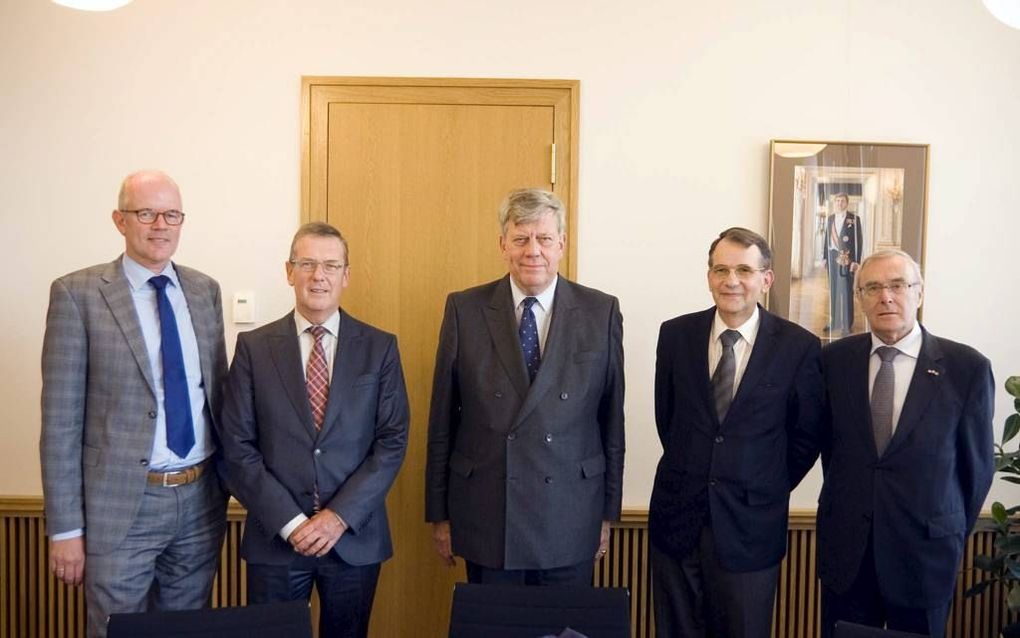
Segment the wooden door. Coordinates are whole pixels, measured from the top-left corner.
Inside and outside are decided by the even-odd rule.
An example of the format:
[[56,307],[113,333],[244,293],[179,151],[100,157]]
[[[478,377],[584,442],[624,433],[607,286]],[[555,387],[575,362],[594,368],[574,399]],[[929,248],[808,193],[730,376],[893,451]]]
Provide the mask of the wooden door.
[[[568,208],[568,236],[574,235],[578,88],[577,81],[372,79],[362,78],[305,78],[303,83],[304,143],[302,182],[302,208],[304,220],[326,220],[340,228],[350,243],[351,283],[343,295],[342,306],[353,315],[398,336],[411,405],[411,428],[406,460],[387,501],[396,555],[383,567],[372,616],[372,636],[446,636],[453,583],[464,578],[462,561],[452,570],[442,565],[433,549],[429,528],[424,521],[424,478],[429,400],[438,334],[447,293],[492,280],[507,272],[499,254],[497,212],[500,201],[512,187],[539,187],[555,191]],[[576,263],[574,242],[568,239],[563,272],[570,277]]]

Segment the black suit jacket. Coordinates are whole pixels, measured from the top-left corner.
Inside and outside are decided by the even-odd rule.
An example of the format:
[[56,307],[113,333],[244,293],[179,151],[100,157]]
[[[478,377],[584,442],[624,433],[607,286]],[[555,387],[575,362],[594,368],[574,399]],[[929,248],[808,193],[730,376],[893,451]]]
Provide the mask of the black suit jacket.
[[883,455],[878,457],[871,424],[868,383],[871,334],[856,335],[834,342],[823,350],[823,364],[829,408],[822,455],[825,478],[819,501],[817,528],[819,574],[824,584],[838,592],[846,591],[857,575],[869,536],[873,538],[876,568],[881,592],[886,600],[903,607],[930,608],[945,604],[951,597],[966,537],[976,520],[990,486],[994,471],[992,426],[994,383],[989,361],[975,349],[923,332],[923,344],[894,435]]
[[384,500],[404,458],[409,417],[405,385],[395,337],[357,320],[341,311],[338,343],[323,426],[317,432],[311,415],[293,313],[253,331],[240,334],[228,378],[226,397],[220,427],[226,461],[228,486],[248,511],[241,551],[247,562],[270,564],[287,564],[297,555],[278,532],[299,513],[313,515],[313,489],[317,485],[322,505],[338,513],[349,526],[333,550],[349,564],[362,565],[379,562],[393,555]]
[[521,348],[508,277],[448,296],[438,349],[430,414],[426,479],[426,520],[434,522],[450,520],[454,553],[491,569],[546,569],[572,565],[595,556],[602,520],[618,520],[621,510],[624,449],[622,320],[616,298],[558,277],[550,326],[538,374],[530,386]]
[[718,422],[709,373],[708,346],[716,309],[707,310],[674,318],[661,325],[657,350],[655,385],[655,414],[659,437],[664,451],[657,470],[649,511],[649,528],[652,542],[661,550],[679,558],[692,552],[708,515],[720,565],[731,572],[755,571],[780,562],[786,550],[789,493],[815,462],[815,434],[822,411],[822,389],[819,340],[804,329],[762,309],[758,333],[739,387],[724,421]]

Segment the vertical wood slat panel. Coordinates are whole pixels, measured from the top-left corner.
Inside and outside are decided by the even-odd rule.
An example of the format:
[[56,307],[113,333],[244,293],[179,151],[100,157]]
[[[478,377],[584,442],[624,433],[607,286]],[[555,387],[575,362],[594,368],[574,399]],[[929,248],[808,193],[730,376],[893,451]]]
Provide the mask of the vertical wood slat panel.
[[[0,638],[44,637],[49,638],[80,638],[84,636],[85,607],[81,587],[67,587],[50,575],[41,498],[0,497]],[[788,554],[781,563],[773,619],[773,638],[817,638],[820,628],[820,585],[815,575],[816,538],[812,514],[792,514],[788,539]],[[595,566],[594,581],[597,586],[626,587],[631,593],[631,638],[655,638],[650,568],[648,561],[647,512],[630,510],[612,530],[608,555]],[[971,569],[974,556],[992,551],[993,533],[978,531],[968,539],[949,620],[947,638],[986,638],[997,636],[1009,617],[1000,587],[994,587],[978,598],[963,599],[963,591],[981,577]],[[213,607],[238,606],[246,604],[245,566],[239,555],[244,511],[234,502],[228,512],[228,523],[212,595]]]

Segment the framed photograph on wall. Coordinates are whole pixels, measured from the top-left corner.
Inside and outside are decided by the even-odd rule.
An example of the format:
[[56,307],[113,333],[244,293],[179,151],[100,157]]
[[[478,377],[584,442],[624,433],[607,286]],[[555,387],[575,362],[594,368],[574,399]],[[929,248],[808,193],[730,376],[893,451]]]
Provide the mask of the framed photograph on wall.
[[769,310],[804,327],[825,341],[867,331],[866,320],[854,295],[854,276],[862,260],[875,251],[893,248],[907,252],[924,267],[929,151],[927,144],[875,143],[771,140],[769,233],[775,279],[768,298]]

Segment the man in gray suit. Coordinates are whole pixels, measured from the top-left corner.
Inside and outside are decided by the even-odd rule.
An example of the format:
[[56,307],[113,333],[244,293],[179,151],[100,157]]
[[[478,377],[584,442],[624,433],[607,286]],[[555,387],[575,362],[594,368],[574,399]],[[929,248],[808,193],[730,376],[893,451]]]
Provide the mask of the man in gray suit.
[[212,464],[217,447],[213,430],[226,364],[219,284],[200,272],[172,263],[184,219],[178,187],[170,177],[158,171],[140,171],[125,178],[111,219],[125,239],[125,253],[113,261],[65,275],[52,283],[43,352],[41,458],[50,567],[59,579],[69,584],[85,584],[89,636],[104,636],[109,613],[197,608],[207,604],[225,527],[226,498]]
[[624,452],[622,320],[617,299],[557,275],[565,241],[564,206],[554,194],[534,189],[512,191],[501,207],[499,244],[510,274],[496,281],[448,296],[436,360],[429,426],[425,508],[437,553],[450,566],[457,554],[465,559],[469,582],[546,585],[591,584],[593,560],[606,554],[610,522],[620,517]]
[[295,294],[295,310],[259,329],[239,335],[228,382],[221,424],[229,487],[249,511],[240,553],[247,562],[249,603],[261,603],[308,599],[314,582],[321,602],[320,631],[324,637],[365,637],[381,563],[393,554],[384,500],[405,456],[409,415],[405,386],[395,337],[356,319],[339,307],[341,295],[349,280],[348,244],[335,227],[314,221],[299,228],[293,240],[285,272]]

